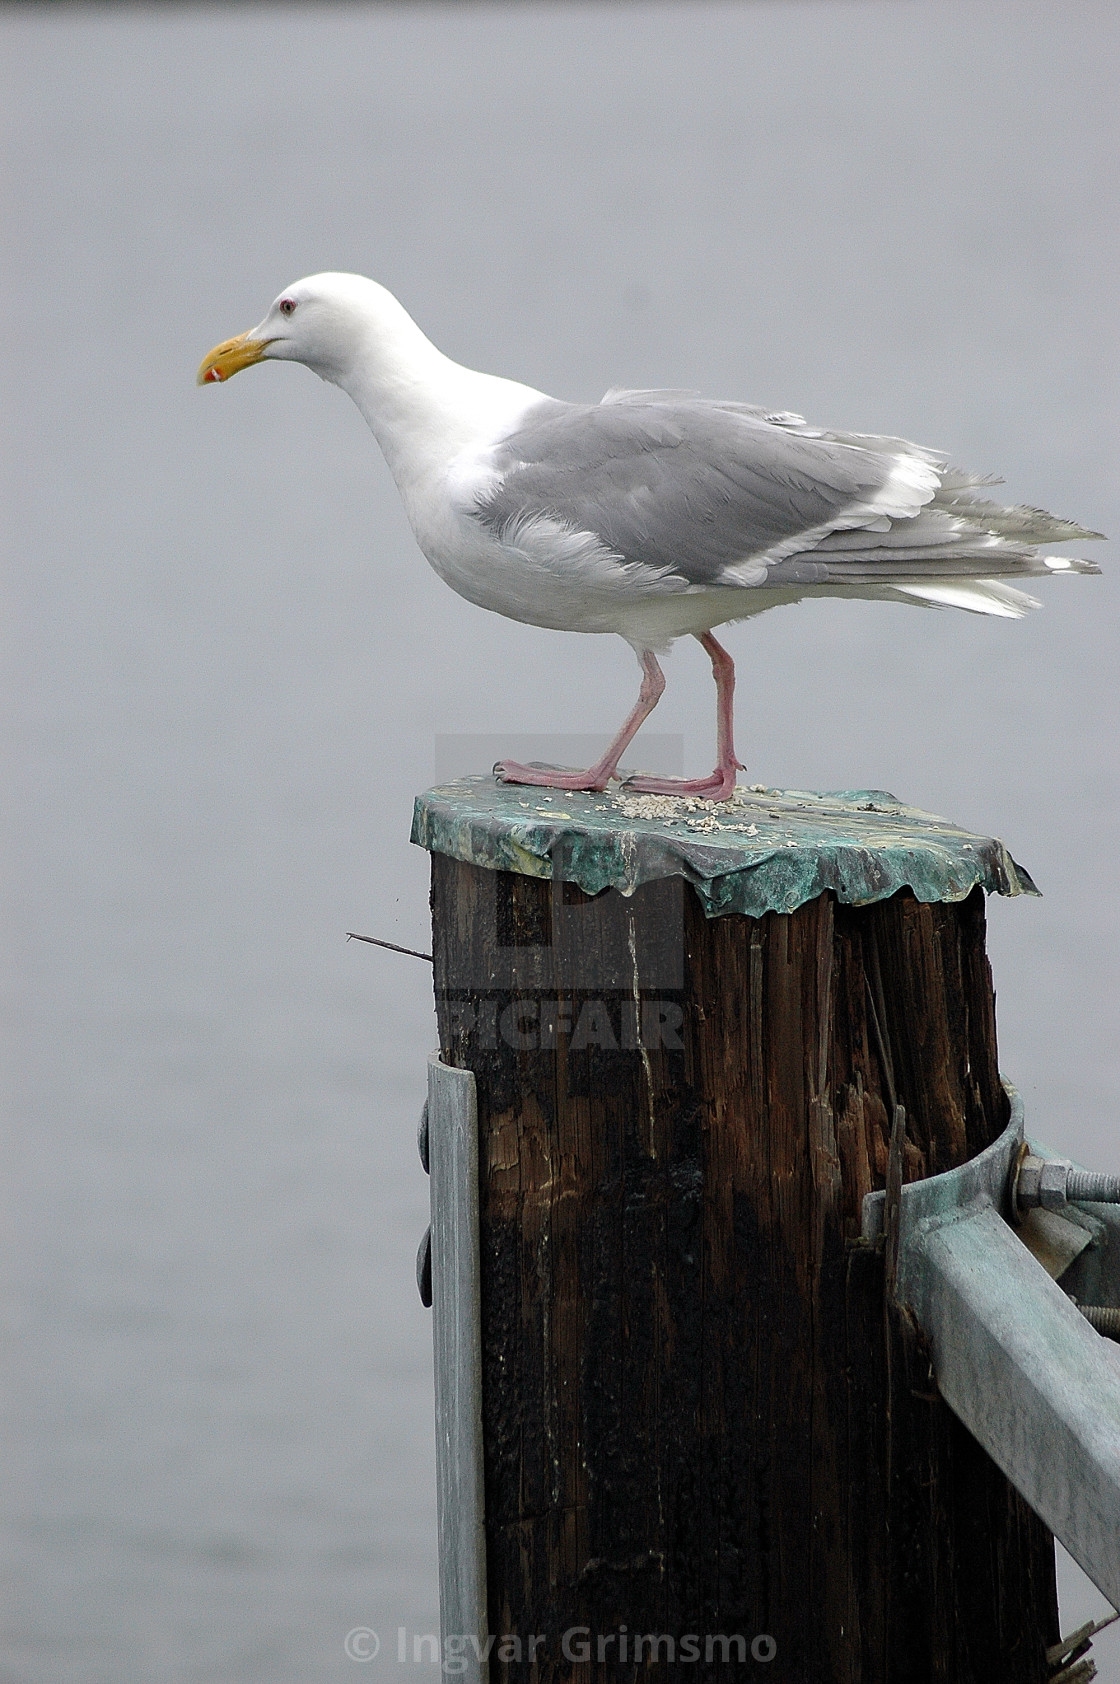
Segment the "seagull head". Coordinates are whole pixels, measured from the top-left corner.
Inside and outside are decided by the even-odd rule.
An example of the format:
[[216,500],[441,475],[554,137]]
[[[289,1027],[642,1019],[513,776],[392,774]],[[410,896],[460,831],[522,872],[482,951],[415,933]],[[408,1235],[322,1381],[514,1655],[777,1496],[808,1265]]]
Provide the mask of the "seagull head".
[[279,294],[260,323],[249,331],[216,345],[204,358],[197,375],[198,384],[224,381],[239,371],[263,360],[289,360],[303,363],[326,380],[343,381],[372,330],[376,334],[379,322],[393,314],[405,314],[385,288],[362,276],[340,273],[324,273],[301,279]]

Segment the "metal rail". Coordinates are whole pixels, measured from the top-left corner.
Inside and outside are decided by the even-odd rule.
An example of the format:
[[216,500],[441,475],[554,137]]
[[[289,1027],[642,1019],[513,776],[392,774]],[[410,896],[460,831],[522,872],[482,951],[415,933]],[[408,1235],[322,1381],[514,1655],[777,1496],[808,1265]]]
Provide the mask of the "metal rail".
[[[1098,1334],[1068,1294],[1092,1299],[1095,1308],[1120,1306],[1120,1211],[1114,1205],[1069,1206],[1068,1215],[1036,1208],[1018,1231],[1011,1223],[1011,1183],[1025,1145],[1021,1099],[1011,1088],[1011,1119],[1001,1138],[977,1158],[955,1170],[901,1187],[899,1205],[898,1299],[909,1307],[930,1344],[937,1386],[948,1404],[1114,1606],[1120,1604],[1120,1348]],[[873,1243],[884,1230],[884,1192],[864,1198],[863,1236]],[[1049,1162],[1054,1156],[1032,1141],[1030,1155]]]
[[481,1321],[477,1111],[474,1073],[444,1065],[436,1053],[428,1060],[428,1098],[419,1133],[420,1154],[431,1179],[430,1253],[425,1271],[423,1241],[417,1270],[423,1298],[426,1272],[434,1319],[437,1504],[441,1647],[444,1664],[451,1658],[458,1677],[468,1684],[488,1684],[491,1640],[488,1633],[482,1442],[481,1371]]

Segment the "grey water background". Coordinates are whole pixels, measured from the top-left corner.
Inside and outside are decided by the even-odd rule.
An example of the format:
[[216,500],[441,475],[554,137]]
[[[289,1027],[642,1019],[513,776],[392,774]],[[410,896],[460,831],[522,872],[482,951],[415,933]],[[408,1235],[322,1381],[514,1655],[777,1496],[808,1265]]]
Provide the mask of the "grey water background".
[[[440,346],[459,360],[583,400],[613,384],[679,386],[801,410],[818,422],[905,434],[1007,478],[1008,493],[1119,534],[1117,337],[1120,16],[1110,4],[782,3],[3,10],[4,352],[7,1117],[0,1165],[6,1630],[0,1674],[8,1684],[303,1684],[434,1670],[395,1664],[395,1634],[437,1630],[429,1324],[412,1280],[427,1195],[413,1140],[433,1022],[427,966],[343,940],[347,928],[427,947],[427,860],[407,844],[412,795],[431,780],[437,734],[611,733],[636,694],[637,666],[621,642],[549,634],[490,617],[450,595],[417,554],[387,472],[356,410],[302,369],[267,367],[199,392],[195,366],[213,342],[253,325],[282,285],[318,268],[356,268],[390,285]],[[1117,1167],[1119,558],[1116,543],[1097,547],[1105,577],[1042,582],[1045,609],[1020,624],[870,604],[805,605],[728,632],[740,671],[739,738],[750,781],[792,787],[875,786],[1007,840],[1046,896],[990,905],[1002,1056],[1039,1135],[1095,1167]],[[699,649],[678,645],[654,730],[683,737],[687,766],[707,769],[714,735],[711,683]],[[377,1629],[384,1648],[364,1672],[343,1650],[352,1627]],[[1102,1600],[1064,1563],[1066,1625]],[[1120,1679],[1120,1642],[1099,1640],[1101,1677]]]

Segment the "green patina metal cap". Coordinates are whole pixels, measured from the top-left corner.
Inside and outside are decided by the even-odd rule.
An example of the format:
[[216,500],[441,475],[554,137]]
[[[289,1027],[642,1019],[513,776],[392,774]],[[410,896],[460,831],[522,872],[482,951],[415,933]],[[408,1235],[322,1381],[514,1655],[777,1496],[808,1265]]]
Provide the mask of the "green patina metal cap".
[[919,901],[959,901],[977,886],[1004,895],[1039,894],[1031,878],[998,839],[972,834],[939,817],[905,805],[883,791],[812,792],[739,787],[729,803],[630,793],[620,786],[601,793],[576,793],[499,783],[491,775],[459,779],[427,791],[416,800],[411,840],[425,849],[485,868],[571,882],[592,896],[611,887],[627,895],[645,883],[678,874],[692,884],[709,918],[733,912],[758,917],[769,911],[788,912],[828,890],[842,903],[865,906],[908,887]]

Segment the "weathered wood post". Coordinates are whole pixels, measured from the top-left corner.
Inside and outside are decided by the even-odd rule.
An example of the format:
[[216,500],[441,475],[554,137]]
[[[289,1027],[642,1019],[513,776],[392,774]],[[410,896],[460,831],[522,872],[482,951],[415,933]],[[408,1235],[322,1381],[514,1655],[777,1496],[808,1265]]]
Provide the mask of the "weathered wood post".
[[1042,1684],[1058,1629],[1051,1536],[938,1398],[918,1336],[884,1291],[888,1245],[859,1238],[864,1194],[957,1166],[994,1141],[1008,1118],[997,1067],[993,989],[985,949],[984,893],[1033,889],[1003,847],[869,791],[827,796],[754,790],[724,808],[653,797],[568,795],[469,779],[419,799],[413,838],[431,851],[435,982],[442,1064],[473,1073],[476,1094],[482,1431],[444,1443],[447,1459],[469,1460],[478,1441],[485,1550],[463,1580],[483,1587],[491,1680],[763,1677],[781,1684]]

